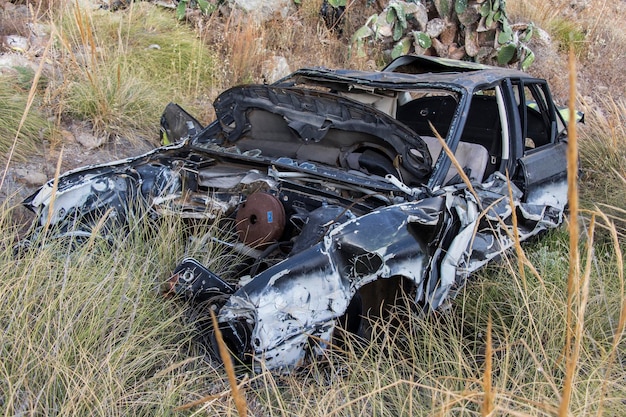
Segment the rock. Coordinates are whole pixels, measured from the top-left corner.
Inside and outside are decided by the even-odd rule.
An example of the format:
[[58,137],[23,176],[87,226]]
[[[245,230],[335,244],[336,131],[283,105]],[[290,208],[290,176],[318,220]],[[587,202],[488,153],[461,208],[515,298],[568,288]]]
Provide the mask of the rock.
[[19,73],[14,69],[17,67],[24,67],[29,68],[35,71],[38,69],[38,66],[33,60],[29,59],[20,53],[14,52],[8,53],[0,54],[0,73],[7,74],[13,74],[17,75]]
[[282,56],[274,56],[269,59],[263,62],[262,69],[262,74],[264,81],[268,83],[272,83],[286,76],[292,72],[289,66],[288,62],[286,58]]
[[17,168],[13,170],[13,172],[17,182],[18,181],[30,185],[39,186],[43,184],[48,181],[48,176],[42,171],[36,169],[24,168]]
[[177,5],[177,2],[175,2],[172,0],[155,0],[153,3],[158,6],[165,8],[172,9],[176,9]]
[[50,26],[39,23],[27,23],[27,26],[31,32],[32,36],[41,38],[46,37],[49,35],[50,31]]
[[246,12],[251,17],[258,22],[263,22],[272,18],[275,14],[279,14],[283,18],[287,17],[294,4],[293,0],[274,0],[270,2],[263,0],[229,0],[228,2],[233,6]]
[[61,131],[61,135],[64,143],[76,143],[76,138],[74,134],[70,131],[65,129]]
[[8,35],[3,38],[3,46],[13,51],[22,53],[26,52],[29,48],[29,40],[25,37],[14,35]]
[[446,27],[445,21],[442,19],[438,18],[434,18],[427,23],[426,28],[426,32],[431,38],[435,38],[442,34],[442,33]]
[[73,125],[72,128],[72,132],[75,139],[78,143],[89,150],[97,148],[101,146],[105,141],[105,137],[98,137],[92,134],[90,130],[84,126],[80,127]]
[[534,43],[540,44],[544,46],[548,46],[552,44],[552,40],[551,37],[548,32],[539,27],[535,27],[534,29],[533,40]]

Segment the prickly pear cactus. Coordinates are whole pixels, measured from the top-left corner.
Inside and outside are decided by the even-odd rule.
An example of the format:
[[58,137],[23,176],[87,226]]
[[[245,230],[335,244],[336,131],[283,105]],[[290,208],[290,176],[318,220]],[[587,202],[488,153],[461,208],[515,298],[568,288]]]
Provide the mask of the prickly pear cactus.
[[534,54],[527,45],[533,34],[533,24],[510,24],[505,9],[505,0],[416,0],[410,1],[390,0],[381,13],[372,15],[352,36],[352,46],[358,55],[364,55],[366,46],[379,41],[392,58],[409,53],[425,54],[457,59],[472,60],[483,63],[505,65],[517,64],[524,71],[534,62]]

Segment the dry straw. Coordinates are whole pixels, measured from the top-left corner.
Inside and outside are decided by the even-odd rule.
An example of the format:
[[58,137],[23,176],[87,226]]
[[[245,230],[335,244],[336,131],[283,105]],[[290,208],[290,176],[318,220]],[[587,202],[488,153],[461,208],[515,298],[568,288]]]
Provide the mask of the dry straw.
[[[568,143],[568,199],[570,211],[569,226],[569,267],[567,291],[566,336],[565,340],[564,353],[566,364],[566,369],[561,401],[559,408],[559,416],[564,417],[568,415],[570,402],[582,340],[585,307],[588,293],[589,273],[584,278],[581,296],[580,272],[579,238],[578,213],[579,209],[577,177],[578,179],[578,148],[576,124],[576,69],[574,48],[570,45],[569,60],[569,76],[570,84],[569,107]],[[576,321],[573,325],[575,307],[577,310]],[[591,264],[591,257],[586,261]],[[589,247],[593,244],[590,238]]]

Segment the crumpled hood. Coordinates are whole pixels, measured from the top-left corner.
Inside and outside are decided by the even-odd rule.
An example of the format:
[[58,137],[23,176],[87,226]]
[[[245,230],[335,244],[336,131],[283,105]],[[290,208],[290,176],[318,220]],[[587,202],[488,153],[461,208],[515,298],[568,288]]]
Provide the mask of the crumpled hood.
[[[254,140],[266,139],[270,136],[277,141],[282,137],[307,143],[323,143],[331,131],[349,132],[376,137],[383,146],[391,146],[400,158],[400,162],[405,169],[418,179],[427,178],[431,171],[432,160],[425,143],[410,129],[392,117],[367,105],[340,95],[320,91],[298,88],[289,88],[266,85],[252,85],[231,88],[220,95],[214,103],[217,119],[221,128],[225,145],[239,143],[248,139]],[[254,119],[253,110],[260,110],[280,116],[285,126],[270,125],[266,117]]]

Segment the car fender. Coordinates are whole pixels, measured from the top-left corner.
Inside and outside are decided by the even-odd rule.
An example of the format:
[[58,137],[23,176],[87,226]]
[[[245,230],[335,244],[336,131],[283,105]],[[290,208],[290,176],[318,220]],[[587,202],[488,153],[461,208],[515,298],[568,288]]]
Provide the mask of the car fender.
[[[270,368],[292,367],[304,358],[307,345],[312,343],[321,348],[330,341],[336,320],[345,313],[354,294],[363,286],[376,280],[400,276],[410,280],[420,288],[429,272],[430,250],[428,243],[436,232],[441,219],[440,210],[446,199],[440,197],[387,207],[342,223],[327,233],[320,242],[275,265],[259,274],[233,294],[219,312],[219,322],[231,331],[230,346],[240,345],[238,350],[250,350],[255,360],[262,361]],[[244,340],[250,345],[244,346],[238,343]],[[240,351],[242,359],[245,353]]]

